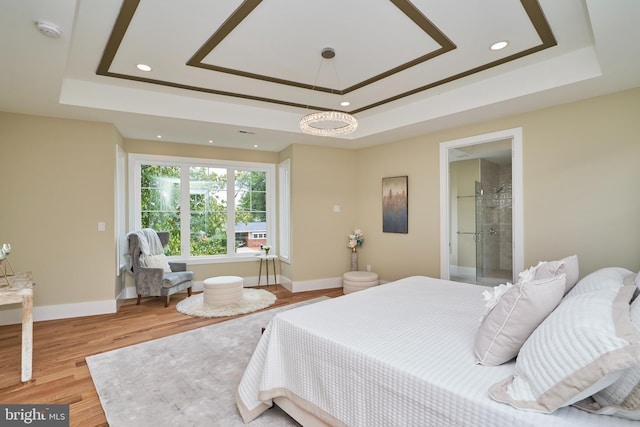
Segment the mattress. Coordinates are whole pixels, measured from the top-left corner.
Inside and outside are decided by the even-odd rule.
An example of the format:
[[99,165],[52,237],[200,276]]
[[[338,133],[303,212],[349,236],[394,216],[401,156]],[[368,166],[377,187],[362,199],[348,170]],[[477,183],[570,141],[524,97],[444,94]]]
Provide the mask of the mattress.
[[475,336],[484,308],[481,294],[485,287],[419,276],[414,276],[359,292],[278,313],[268,325],[241,379],[236,398],[239,410],[246,423],[273,405],[272,398],[283,396],[327,423],[337,426],[515,426],[602,426],[638,425],[624,419],[592,414],[570,407],[562,408],[550,415],[519,410],[491,399],[488,394],[489,387],[510,375],[513,370],[514,361],[494,368],[474,364],[473,348]]

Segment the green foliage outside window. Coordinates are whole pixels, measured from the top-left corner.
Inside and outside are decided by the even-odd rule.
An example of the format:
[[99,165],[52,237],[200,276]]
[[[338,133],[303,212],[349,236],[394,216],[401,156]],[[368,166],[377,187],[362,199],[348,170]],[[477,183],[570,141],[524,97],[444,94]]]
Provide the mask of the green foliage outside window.
[[191,167],[189,172],[190,184],[190,250],[192,256],[227,254],[227,249],[226,221],[227,217],[227,178],[226,169],[199,167]]
[[253,171],[236,171],[236,178],[235,182],[237,206],[236,207],[236,224],[240,222],[248,223],[251,222],[266,222],[266,173]]
[[[190,247],[191,256],[227,254],[227,168],[191,167],[189,171]],[[170,241],[165,250],[166,255],[180,255],[180,221],[181,203],[180,166],[143,165],[141,171],[141,224],[143,228],[149,227],[159,231],[170,231]],[[236,170],[234,178],[235,223],[266,222],[266,172]]]
[[143,165],[141,171],[141,224],[143,228],[151,228],[158,231],[170,231],[170,240],[165,250],[166,255],[180,255],[180,168],[171,166]]

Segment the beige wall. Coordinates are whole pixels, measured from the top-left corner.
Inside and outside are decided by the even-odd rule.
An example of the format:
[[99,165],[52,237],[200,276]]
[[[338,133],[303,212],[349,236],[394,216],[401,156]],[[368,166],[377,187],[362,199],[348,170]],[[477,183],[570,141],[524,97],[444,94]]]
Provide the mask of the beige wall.
[[[637,163],[640,156],[640,88],[623,92],[424,136],[383,146],[363,150],[358,153],[358,219],[367,235],[367,262],[372,264],[383,280],[392,280],[414,274],[439,276],[439,178],[438,149],[440,142],[518,127],[523,128],[524,184],[524,244],[525,266],[578,253],[582,276],[601,267],[620,266],[635,270],[640,269],[640,193],[638,189],[640,170]],[[381,233],[380,182],[383,176],[409,175],[409,235]]]
[[[92,301],[114,300],[116,290],[115,281],[116,272],[114,228],[114,190],[115,146],[122,142],[115,128],[108,124],[56,119],[4,113],[0,113],[0,172],[4,178],[0,193],[0,241],[12,243],[11,263],[15,271],[31,271],[37,285],[34,296],[34,305],[53,305]],[[97,232],[98,220],[107,223],[105,232]]]
[[[294,145],[291,150],[291,198],[292,202],[291,217],[292,224],[291,241],[292,262],[288,269],[292,280],[297,281],[341,277],[344,272],[349,270],[350,262],[350,250],[346,247],[348,240],[347,235],[360,225],[357,223],[358,211],[357,172],[357,151],[302,145]],[[334,206],[340,206],[340,213],[333,212]]]
[[[361,270],[369,263],[384,281],[417,274],[439,276],[439,146],[440,142],[516,127],[523,128],[525,266],[534,264],[541,259],[554,259],[574,253],[579,254],[582,275],[604,266],[621,266],[637,271],[640,267],[640,195],[638,191],[640,147],[640,88],[624,92],[356,151],[296,144],[280,153],[228,149],[153,141],[126,140],[123,146],[129,152],[277,163],[290,157],[292,172],[292,263],[283,266],[282,274],[295,282],[338,277],[349,268],[350,258],[346,235],[355,227],[363,228],[366,243],[359,249]],[[0,209],[0,242],[11,242],[15,249],[10,258],[15,270],[32,270],[38,284],[34,303],[42,306],[113,299],[115,291],[114,192],[115,146],[123,142],[114,128],[106,124],[0,113],[0,170],[5,178]],[[381,188],[382,177],[407,175],[409,179],[409,234],[382,233]],[[257,263],[226,263],[192,266],[198,280],[211,275],[231,274],[257,276]],[[97,221],[106,221],[106,233],[97,232]],[[341,206],[341,213],[333,213],[333,205]]]
[[[363,150],[358,153],[358,176],[357,181],[358,221],[367,237],[360,257],[362,265],[371,265],[373,270],[379,274],[381,280],[388,281],[412,275],[439,275],[439,174],[438,170],[439,148],[437,142],[427,142],[419,140],[409,140]],[[382,177],[408,176],[408,234],[382,233]]]

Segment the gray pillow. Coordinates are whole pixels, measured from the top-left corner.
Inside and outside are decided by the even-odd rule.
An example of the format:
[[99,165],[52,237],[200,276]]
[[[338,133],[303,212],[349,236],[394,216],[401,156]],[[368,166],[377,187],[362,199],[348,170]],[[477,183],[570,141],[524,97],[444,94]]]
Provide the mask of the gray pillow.
[[565,274],[537,280],[519,282],[504,293],[496,305],[484,318],[476,335],[474,354],[476,359],[476,363],[487,366],[496,366],[504,363],[516,357],[521,347],[530,335],[559,304],[564,294],[566,281]]

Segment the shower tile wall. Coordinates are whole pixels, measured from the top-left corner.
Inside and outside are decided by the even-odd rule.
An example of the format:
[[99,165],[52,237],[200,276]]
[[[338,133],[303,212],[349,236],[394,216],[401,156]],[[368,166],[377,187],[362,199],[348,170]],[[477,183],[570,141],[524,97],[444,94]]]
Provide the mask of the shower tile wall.
[[481,159],[481,180],[483,192],[482,209],[481,216],[483,220],[481,225],[482,247],[482,263],[485,276],[512,280],[512,186],[511,165],[499,165],[485,159]]

